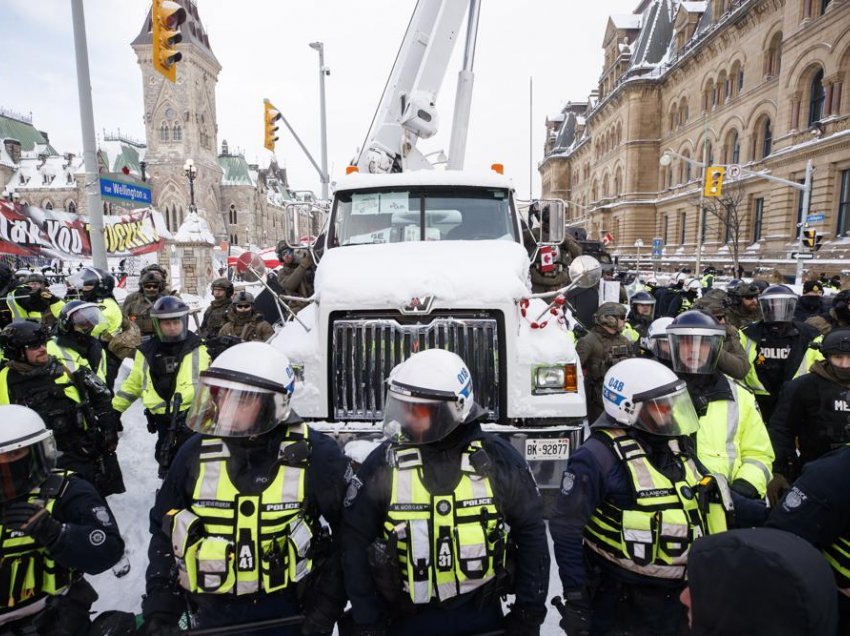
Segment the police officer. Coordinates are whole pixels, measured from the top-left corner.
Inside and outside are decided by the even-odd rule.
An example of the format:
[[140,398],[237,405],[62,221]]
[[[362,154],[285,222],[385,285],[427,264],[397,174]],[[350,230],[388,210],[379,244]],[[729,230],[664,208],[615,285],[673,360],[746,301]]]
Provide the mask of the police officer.
[[103,572],[117,562],[122,555],[124,545],[109,507],[88,482],[67,471],[54,469],[57,455],[53,436],[37,413],[20,405],[0,406],[0,517],[0,590],[0,633],[13,635],[40,634],[55,636],[78,636],[87,632],[91,605],[99,597],[83,575]]
[[[310,252],[299,250],[298,254],[282,240],[277,244],[276,253],[282,266],[277,273],[277,281],[282,288],[285,295],[307,298],[313,296],[313,278],[315,269]],[[287,303],[295,314],[307,304],[296,301]]]
[[594,325],[588,333],[578,340],[576,347],[584,372],[585,377],[588,412],[588,419],[593,422],[604,410],[602,396],[602,381],[607,370],[616,363],[634,355],[634,348],[630,340],[622,333],[625,326],[626,310],[622,304],[607,301],[601,305],[594,314]]
[[12,320],[28,320],[41,322],[45,313],[48,313],[57,318],[63,304],[62,299],[54,295],[48,288],[40,289],[34,289],[26,284],[22,284],[8,291],[5,297],[5,304]]
[[785,385],[769,423],[769,432],[776,455],[774,466],[774,477],[768,488],[769,499],[774,504],[807,463],[840,446],[850,443],[850,327],[831,331],[825,338],[819,349],[826,359],[813,363],[809,372],[791,381]]
[[200,372],[209,366],[209,355],[199,336],[188,330],[189,307],[180,299],[172,296],[164,296],[155,303],[150,313],[156,337],[143,342],[136,353],[132,370],[112,399],[112,405],[118,412],[125,412],[137,398],[142,398],[149,432],[158,434],[155,452],[161,478],[165,475],[177,449],[192,434],[185,426],[185,416],[193,401]]
[[677,273],[671,280],[668,286],[664,287],[660,286],[656,288],[653,294],[657,301],[655,315],[659,317],[675,317],[680,311],[682,304],[682,294],[687,275],[683,273]]
[[741,344],[738,329],[726,322],[727,304],[727,295],[722,289],[712,288],[694,303],[693,308],[705,311],[713,315],[726,330],[726,335],[717,365],[719,371],[737,380],[743,380],[749,371],[750,365],[746,352]]
[[153,337],[155,333],[154,325],[150,313],[153,306],[158,300],[166,295],[166,281],[163,275],[157,270],[150,269],[141,274],[139,281],[139,291],[128,295],[123,304],[122,310],[125,315],[139,327],[143,340]]
[[810,318],[821,315],[825,310],[823,299],[824,287],[819,281],[809,280],[803,284],[803,294],[799,297],[794,314],[794,319],[803,322],[807,321]]
[[550,530],[564,594],[561,626],[568,636],[615,634],[670,636],[686,633],[686,615],[677,598],[684,585],[689,544],[698,536],[727,529],[727,513],[733,506],[723,478],[710,477],[697,459],[691,436],[699,428],[699,422],[685,384],[671,371],[653,360],[635,359],[623,361],[609,369],[605,376],[604,413],[592,424],[590,438],[569,457]]
[[669,341],[666,330],[669,325],[673,322],[674,318],[668,317],[663,317],[655,320],[651,323],[647,331],[647,336],[643,339],[641,344],[643,352],[649,357],[669,368],[672,368],[672,364],[670,352]]
[[223,337],[236,338],[242,342],[255,341],[266,341],[275,334],[273,327],[264,319],[262,314],[254,309],[254,295],[244,290],[233,295],[230,306],[226,314],[227,321],[218,332],[218,336]]
[[[502,438],[481,431],[482,410],[476,403],[469,370],[457,354],[435,348],[414,354],[392,371],[387,385],[383,428],[388,439],[370,454],[351,483],[345,500],[343,538],[346,589],[351,601],[354,634],[407,636],[433,634],[447,635],[474,634],[503,628],[508,635],[537,635],[544,619],[549,576],[549,560],[541,499],[528,467],[514,448]],[[514,609],[503,618],[499,596],[515,593]],[[512,590],[507,573],[513,566],[515,570]]]
[[[330,635],[346,603],[336,542],[350,464],[333,440],[309,428],[289,406],[296,379],[286,356],[267,344],[255,342],[236,345],[222,354],[199,378],[199,393],[186,422],[197,433],[179,451],[150,512],[151,536],[143,613],[145,634],[172,634],[189,601],[198,628],[234,625],[231,634]],[[252,622],[303,614],[307,617],[302,628],[250,629]],[[331,525],[334,541],[320,522],[320,517]]]
[[80,300],[74,300],[64,305],[60,313],[56,328],[56,333],[47,343],[47,354],[54,356],[72,372],[81,366],[85,366],[106,382],[106,358],[105,349],[101,344],[100,340],[92,335],[106,320],[101,309],[98,305]]
[[712,266],[707,266],[709,267],[704,268],[702,278],[700,279],[700,283],[702,290],[703,294],[713,287],[716,273],[716,269]]
[[234,293],[234,287],[231,281],[226,278],[218,278],[211,283],[212,300],[205,312],[198,333],[202,338],[215,337],[227,320],[226,315],[231,306],[231,299]]
[[58,461],[61,468],[75,471],[93,484],[102,496],[124,492],[124,484],[114,451],[118,442],[117,428],[118,418],[110,406],[111,392],[88,366],[82,365],[72,371],[58,359],[48,354],[47,347],[48,334],[43,325],[27,321],[14,321],[0,332],[0,343],[10,363],[0,371],[0,404],[19,404],[35,410],[53,431],[61,455]]
[[679,315],[667,329],[671,352],[673,371],[686,382],[700,423],[696,438],[696,447],[700,461],[712,472],[724,475],[733,490],[745,497],[756,499],[764,496],[774,460],[774,454],[766,428],[753,395],[748,389],[716,369],[727,330],[711,314],[698,310],[692,310]]
[[850,290],[843,290],[836,294],[832,298],[832,304],[828,311],[818,316],[813,316],[806,320],[806,323],[816,328],[823,335],[828,334],[833,328],[850,327]]
[[[33,272],[25,280],[25,284],[31,289],[33,293],[41,294],[43,292],[47,292],[51,301],[57,298],[50,291],[46,277],[42,273]],[[53,302],[41,315],[40,320],[46,325],[51,326],[55,323],[57,316],[53,311],[60,312],[63,302],[61,300]]]
[[850,540],[850,490],[847,486],[850,481],[850,445],[844,445],[809,463],[804,468],[802,474],[785,494],[780,503],[772,509],[766,525],[793,533],[805,539],[822,551],[833,571],[838,592],[839,626],[838,634],[850,634]]
[[727,287],[728,303],[726,318],[727,323],[741,330],[748,325],[761,320],[762,316],[758,301],[760,290],[758,286],[753,283],[747,283],[740,281],[736,286],[731,284]]
[[763,316],[762,320],[744,327],[739,333],[751,367],[743,382],[755,393],[763,418],[769,422],[783,384],[806,373],[813,362],[824,357],[815,349],[811,348],[812,341],[820,336],[816,329],[793,318],[797,300],[796,294],[785,285],[774,285],[769,287],[759,296],[758,301]]
[[642,338],[646,337],[649,326],[654,321],[654,313],[656,301],[654,297],[649,293],[645,291],[638,291],[629,298],[629,312],[623,333],[633,344],[637,344]]

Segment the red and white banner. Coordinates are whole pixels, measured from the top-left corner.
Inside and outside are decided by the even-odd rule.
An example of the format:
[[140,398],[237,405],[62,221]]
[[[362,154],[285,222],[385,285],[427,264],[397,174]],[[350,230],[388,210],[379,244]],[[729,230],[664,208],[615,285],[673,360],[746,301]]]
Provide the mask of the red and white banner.
[[614,238],[610,232],[605,232],[601,238],[601,242],[606,246],[614,242]]
[[547,273],[552,272],[555,268],[555,262],[558,255],[556,246],[542,246],[539,251],[540,257],[540,261],[539,270],[543,273]]
[[[90,227],[88,218],[75,214],[0,201],[0,253],[4,253],[22,256],[38,256],[50,258],[85,257],[91,255]],[[132,256],[155,252],[161,248],[166,238],[171,238],[161,214],[151,208],[145,208],[122,215],[104,215],[104,235],[107,256]]]

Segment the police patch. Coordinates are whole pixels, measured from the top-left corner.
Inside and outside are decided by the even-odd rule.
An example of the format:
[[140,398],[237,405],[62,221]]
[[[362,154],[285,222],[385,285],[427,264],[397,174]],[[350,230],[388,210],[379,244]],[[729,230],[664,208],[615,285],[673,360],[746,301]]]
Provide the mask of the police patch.
[[363,485],[362,481],[355,475],[348,481],[348,485],[343,503],[344,507],[349,507],[357,497],[360,489]]
[[99,506],[92,509],[92,513],[102,526],[109,527],[112,525],[112,520],[108,510],[103,506]]
[[801,506],[806,500],[807,496],[795,486],[787,494],[782,504],[783,508],[787,511],[793,510]]
[[569,495],[574,486],[575,482],[575,475],[570,472],[565,472],[562,479],[561,490],[562,494]]
[[88,538],[91,545],[95,546],[99,546],[103,544],[106,539],[106,535],[104,531],[98,529],[91,531]]
[[438,513],[442,515],[446,515],[450,513],[451,509],[451,505],[448,501],[444,500],[440,500],[437,504],[436,509]]

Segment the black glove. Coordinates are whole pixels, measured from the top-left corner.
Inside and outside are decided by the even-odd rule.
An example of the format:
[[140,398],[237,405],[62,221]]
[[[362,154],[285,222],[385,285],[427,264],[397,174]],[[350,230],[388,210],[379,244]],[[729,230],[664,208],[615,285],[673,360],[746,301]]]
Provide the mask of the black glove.
[[57,542],[62,530],[62,524],[53,518],[42,506],[25,501],[21,501],[5,507],[2,514],[2,523],[11,529],[23,532],[32,538],[43,547],[50,548]]
[[564,604],[555,604],[562,616],[559,626],[562,628],[567,636],[589,636],[591,624],[591,612],[589,600],[587,594],[584,590],[572,590],[564,592]]
[[545,619],[546,613],[545,608],[533,608],[514,605],[510,612],[503,618],[503,627],[507,636],[539,636],[540,632],[540,626]]
[[739,478],[734,480],[730,485],[731,489],[743,497],[751,499],[759,499],[761,498],[755,487],[748,481]]
[[105,426],[101,432],[101,448],[107,453],[112,453],[116,451],[119,437],[116,429],[110,426]]
[[179,618],[177,623],[173,617],[165,615],[153,615],[149,617],[145,617],[144,621],[138,633],[144,636],[177,636],[182,633],[178,626]]

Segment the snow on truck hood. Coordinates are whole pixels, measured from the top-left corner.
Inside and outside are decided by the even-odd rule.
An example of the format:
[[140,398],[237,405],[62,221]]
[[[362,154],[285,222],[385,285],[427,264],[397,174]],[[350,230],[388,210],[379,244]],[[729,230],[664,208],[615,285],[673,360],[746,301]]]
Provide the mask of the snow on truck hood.
[[475,307],[482,304],[522,298],[530,293],[527,284],[529,260],[524,247],[513,241],[487,240],[483,241],[412,242],[389,244],[349,246],[327,250],[318,267],[315,282],[319,302],[325,301],[353,309],[393,307],[409,303],[412,297],[434,296],[435,306]]

